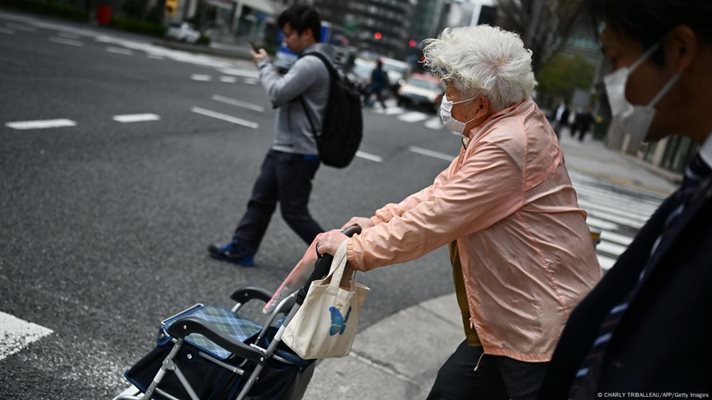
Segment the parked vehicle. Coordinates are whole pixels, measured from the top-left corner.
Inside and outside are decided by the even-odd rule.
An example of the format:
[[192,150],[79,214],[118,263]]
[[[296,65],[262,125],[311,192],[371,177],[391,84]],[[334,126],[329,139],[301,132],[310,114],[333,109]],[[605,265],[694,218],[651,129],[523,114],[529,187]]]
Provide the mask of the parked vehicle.
[[444,92],[443,87],[439,79],[431,75],[414,73],[401,85],[397,92],[397,100],[399,106],[411,105],[414,106],[424,106],[431,110],[438,111]]
[[196,43],[201,37],[201,33],[193,27],[193,25],[187,22],[182,22],[180,23],[175,23],[170,25],[166,31],[165,36],[168,39],[174,40],[182,42],[192,43]]

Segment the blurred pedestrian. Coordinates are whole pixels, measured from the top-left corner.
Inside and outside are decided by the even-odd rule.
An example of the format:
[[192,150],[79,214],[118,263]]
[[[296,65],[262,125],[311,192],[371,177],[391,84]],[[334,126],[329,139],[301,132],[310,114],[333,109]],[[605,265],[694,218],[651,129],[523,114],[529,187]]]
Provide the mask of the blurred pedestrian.
[[602,29],[600,37],[604,55],[611,63],[611,73],[604,78],[612,113],[634,140],[655,141],[674,134],[687,137],[701,146],[698,153],[688,166],[681,187],[663,202],[604,278],[573,312],[562,335],[540,394],[542,400],[603,398],[612,393],[668,393],[672,395],[709,397],[712,393],[712,325],[709,320],[712,309],[712,119],[712,3],[708,0],[586,0],[593,18]]
[[[284,220],[306,243],[310,243],[322,229],[309,213],[308,204],[312,186],[312,180],[320,164],[315,138],[305,111],[309,112],[316,126],[321,126],[329,93],[329,73],[323,62],[316,57],[300,57],[284,77],[278,74],[264,48],[252,53],[253,59],[259,70],[260,80],[277,110],[273,143],[264,160],[259,177],[254,184],[247,209],[234,232],[232,241],[222,244],[212,244],[207,248],[211,257],[245,266],[254,265],[254,255],[257,251],[278,202]],[[283,32],[285,45],[296,54],[318,51],[333,59],[331,48],[320,44],[321,20],[315,9],[305,5],[295,5],[280,13],[278,24]],[[300,97],[305,101],[298,101]]]
[[552,127],[557,137],[560,138],[562,129],[568,126],[568,122],[570,114],[570,109],[566,103],[566,102],[562,100],[557,107],[554,113],[552,120]]
[[578,133],[578,138],[579,142],[583,142],[586,135],[590,129],[594,119],[591,109],[589,108],[584,110],[580,108],[575,114],[574,118],[574,122],[571,129],[571,134],[574,138]]
[[[443,123],[448,129],[462,137],[464,147],[450,165],[435,178],[433,184],[395,204],[386,205],[369,218],[353,217],[344,226],[356,223],[364,229],[361,234],[348,239],[336,229],[318,236],[315,242],[317,252],[333,254],[343,241],[348,240],[348,259],[350,267],[363,271],[416,259],[444,245],[449,245],[456,293],[462,316],[466,339],[440,369],[428,399],[504,399],[525,400],[534,398],[569,312],[600,278],[601,272],[585,220],[587,214],[579,207],[565,167],[561,147],[544,114],[530,97],[536,84],[531,65],[531,54],[516,34],[485,25],[444,30],[439,38],[426,41],[424,52],[428,67],[447,85],[440,112]],[[313,262],[313,255],[308,251],[300,263]]]
[[371,97],[375,95],[381,106],[385,110],[387,107],[385,103],[383,92],[390,86],[387,72],[383,68],[383,62],[379,59],[371,74],[369,83],[364,94],[364,106],[371,107],[372,105]]

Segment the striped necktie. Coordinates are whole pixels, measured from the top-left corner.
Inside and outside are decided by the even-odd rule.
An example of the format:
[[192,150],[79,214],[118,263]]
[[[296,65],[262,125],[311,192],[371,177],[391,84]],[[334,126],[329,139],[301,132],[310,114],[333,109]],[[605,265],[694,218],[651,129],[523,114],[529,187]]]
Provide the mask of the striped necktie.
[[654,262],[658,256],[657,249],[661,248],[661,244],[671,239],[670,233],[683,214],[686,207],[703,180],[712,173],[712,169],[704,161],[699,152],[687,167],[681,186],[673,195],[673,204],[664,224],[662,232],[653,246],[649,257],[637,283],[628,293],[621,302],[613,307],[600,325],[598,334],[588,354],[576,374],[570,393],[571,399],[590,399],[595,397],[596,390],[606,347],[626,310],[642,285],[647,270]]

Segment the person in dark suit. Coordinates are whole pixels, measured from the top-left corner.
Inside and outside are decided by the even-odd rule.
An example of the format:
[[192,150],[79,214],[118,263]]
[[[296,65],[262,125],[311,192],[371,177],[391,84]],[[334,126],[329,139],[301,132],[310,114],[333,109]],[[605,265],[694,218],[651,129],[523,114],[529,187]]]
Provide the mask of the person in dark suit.
[[712,257],[712,97],[712,5],[709,0],[587,0],[592,15],[599,24],[604,55],[611,63],[611,72],[604,80],[612,111],[628,134],[653,142],[673,133],[685,136],[700,144],[699,152],[687,168],[682,186],[661,205],[603,279],[573,311],[559,341],[539,394],[540,400],[593,399],[612,397],[632,398],[641,393],[697,394],[703,397],[712,396]]

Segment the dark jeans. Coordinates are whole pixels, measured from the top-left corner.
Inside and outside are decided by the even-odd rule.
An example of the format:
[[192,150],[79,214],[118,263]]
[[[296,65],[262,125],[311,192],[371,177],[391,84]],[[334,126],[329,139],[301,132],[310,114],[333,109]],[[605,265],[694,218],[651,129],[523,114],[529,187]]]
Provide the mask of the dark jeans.
[[261,168],[261,173],[254,185],[246,212],[240,221],[233,235],[233,240],[239,241],[239,249],[245,253],[252,254],[256,253],[267,229],[278,202],[282,216],[291,229],[297,233],[301,239],[310,244],[316,236],[324,230],[311,216],[308,209],[308,203],[312,186],[311,182],[320,164],[318,157],[287,153],[274,150],[270,150],[267,154]]
[[[468,346],[464,340],[440,369],[435,382],[426,400],[532,400],[537,398],[538,391],[549,363],[534,363],[524,362],[501,356],[483,355],[482,347]],[[477,371],[473,370],[477,364]]]

